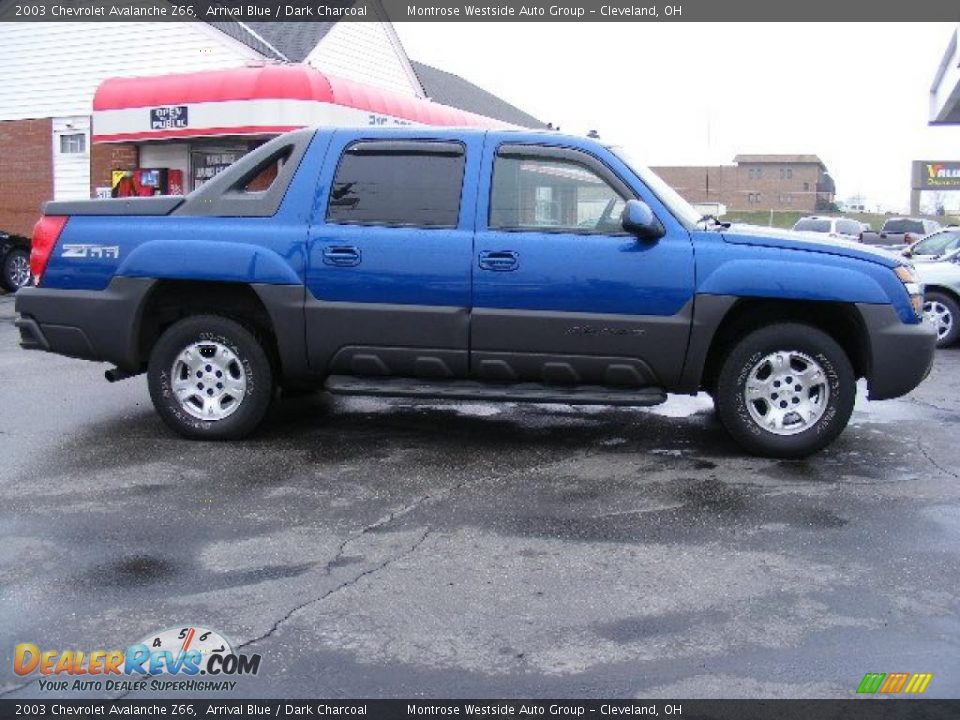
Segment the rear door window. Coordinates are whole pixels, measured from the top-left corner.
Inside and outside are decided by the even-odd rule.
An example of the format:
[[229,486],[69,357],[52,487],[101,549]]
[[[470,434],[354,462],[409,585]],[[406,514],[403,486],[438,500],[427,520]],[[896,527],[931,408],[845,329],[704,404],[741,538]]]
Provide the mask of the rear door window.
[[361,141],[346,148],[337,167],[327,207],[327,221],[332,223],[438,228],[455,228],[458,222],[465,161],[464,146],[458,143],[423,141]]

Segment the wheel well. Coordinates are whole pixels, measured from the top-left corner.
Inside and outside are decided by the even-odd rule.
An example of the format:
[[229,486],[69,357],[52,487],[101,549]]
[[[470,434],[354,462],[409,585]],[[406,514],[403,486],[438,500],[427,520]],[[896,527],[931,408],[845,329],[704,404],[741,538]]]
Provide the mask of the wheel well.
[[271,318],[256,292],[248,285],[244,283],[161,280],[154,285],[147,298],[141,314],[138,338],[139,357],[145,364],[155,343],[166,329],[177,321],[192,315],[207,314],[218,315],[232,319],[250,330],[264,346],[276,372],[281,368],[279,352]]
[[766,325],[788,322],[797,322],[814,326],[830,335],[845,351],[853,367],[856,377],[865,377],[869,372],[869,343],[868,336],[859,311],[852,304],[814,301],[784,301],[760,299],[745,299],[737,302],[722,320],[715,333],[709,349],[700,385],[708,390],[714,387],[724,358],[731,347],[745,334]]
[[925,294],[931,291],[937,292],[948,296],[960,305],[960,296],[953,290],[947,287],[938,285],[925,285],[924,290]]

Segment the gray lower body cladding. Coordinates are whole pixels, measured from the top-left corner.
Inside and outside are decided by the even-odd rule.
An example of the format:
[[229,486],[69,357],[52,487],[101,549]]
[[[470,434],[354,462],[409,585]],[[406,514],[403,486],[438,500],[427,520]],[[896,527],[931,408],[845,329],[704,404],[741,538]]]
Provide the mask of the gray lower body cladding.
[[[112,363],[125,371],[134,372],[141,370],[148,359],[139,347],[141,318],[148,296],[157,281],[149,278],[115,277],[105,290],[71,290],[27,287],[17,293],[15,307],[20,316],[14,321],[21,334],[21,346],[27,349],[43,350],[75,358]],[[303,287],[296,285],[258,285],[252,286],[271,316],[284,374],[298,378],[308,376],[303,326]]]
[[867,374],[869,396],[871,400],[881,400],[899,397],[913,390],[929,373],[933,363],[937,336],[935,331],[928,323],[904,324],[890,305],[857,304],[857,306],[866,327],[869,340],[869,368]]
[[141,362],[138,351],[139,322],[144,300],[155,281],[150,279],[116,277],[105,290],[70,290],[26,287],[16,295],[15,307],[20,316],[15,322],[21,333],[21,346],[28,349],[40,349],[76,358],[113,363],[126,370],[137,370]]
[[632,387],[671,386],[679,379],[688,340],[693,302],[673,316],[641,316],[477,308],[471,312],[466,308],[380,304],[325,302],[308,296],[305,313],[310,365],[316,374],[336,373],[365,376],[398,376],[428,378],[470,378],[498,382],[532,381],[559,384],[590,384]]
[[[539,382],[563,385],[587,384],[626,387],[661,387],[673,392],[697,392],[711,341],[724,316],[738,300],[731,296],[698,296],[673,316],[631,316],[510,310],[375,304],[326,302],[315,299],[299,285],[252,285],[271,317],[285,380],[314,381],[331,374],[439,379],[468,378],[493,382]],[[22,346],[89,360],[109,362],[131,373],[142,369],[146,361],[139,346],[140,318],[155,279],[116,277],[103,291],[24,288],[15,299]],[[871,400],[891,398],[906,394],[924,379],[932,364],[936,333],[924,324],[904,324],[890,305],[857,305],[870,341],[867,376]]]

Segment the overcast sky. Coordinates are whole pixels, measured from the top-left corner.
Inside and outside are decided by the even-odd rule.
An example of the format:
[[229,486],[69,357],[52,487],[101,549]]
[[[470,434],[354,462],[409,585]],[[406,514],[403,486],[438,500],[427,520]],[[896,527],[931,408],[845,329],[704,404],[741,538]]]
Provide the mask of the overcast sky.
[[[396,29],[411,58],[461,75],[541,119],[577,134],[596,128],[603,137],[624,144],[648,165],[728,164],[737,153],[811,153],[819,155],[835,179],[840,200],[862,193],[870,205],[903,212],[908,208],[910,163],[913,159],[960,160],[960,127],[928,127],[928,91],[955,24],[890,24],[622,23],[396,23]],[[960,193],[954,193],[947,207],[960,207]]]

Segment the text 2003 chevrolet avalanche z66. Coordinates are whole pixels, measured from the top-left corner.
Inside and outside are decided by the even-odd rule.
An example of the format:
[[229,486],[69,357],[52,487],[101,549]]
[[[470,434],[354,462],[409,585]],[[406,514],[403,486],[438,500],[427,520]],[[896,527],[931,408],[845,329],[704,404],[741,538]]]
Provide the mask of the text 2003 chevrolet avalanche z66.
[[921,319],[922,291],[909,264],[871,250],[757,228],[735,228],[704,219],[647,169],[632,163],[623,152],[591,140],[552,133],[408,129],[302,129],[273,139],[186,197],[48,203],[34,233],[31,266],[35,285],[16,296],[22,346],[116,365],[106,375],[112,380],[146,371],[155,408],[172,429],[190,438],[241,438],[260,424],[278,386],[316,386],[340,394],[640,406],[662,403],[668,393],[710,393],[726,430],[748,451],[768,456],[799,457],[821,449],[838,436],[852,415],[857,377],[866,377],[871,399],[894,398],[912,390],[930,370],[936,335]]

